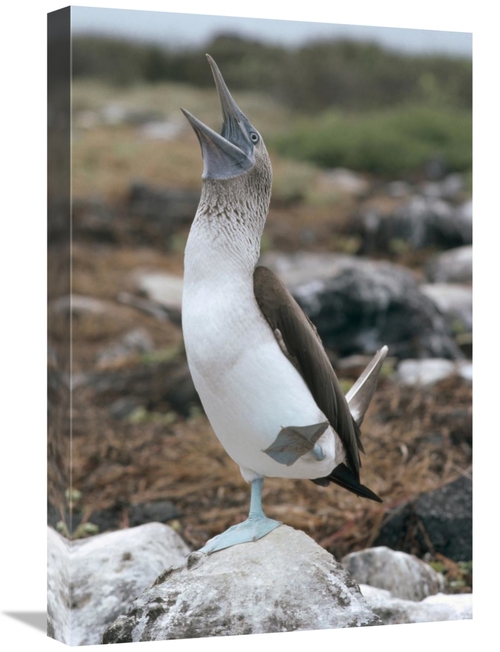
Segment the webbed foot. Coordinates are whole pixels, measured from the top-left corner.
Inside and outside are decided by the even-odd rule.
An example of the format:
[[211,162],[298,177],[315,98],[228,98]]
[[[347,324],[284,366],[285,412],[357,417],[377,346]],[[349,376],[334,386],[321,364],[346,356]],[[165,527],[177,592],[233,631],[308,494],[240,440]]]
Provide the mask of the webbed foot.
[[264,516],[250,517],[242,523],[232,526],[227,530],[209,540],[199,551],[208,554],[239,544],[258,540],[282,524],[281,522],[270,519]]
[[308,426],[289,426],[282,429],[273,443],[268,448],[263,451],[278,463],[290,466],[305,454],[311,451],[314,458],[319,461],[323,460],[325,456],[324,452],[321,447],[316,442],[329,426],[328,421]]
[[280,522],[266,517],[262,509],[262,492],[263,478],[259,477],[251,482],[251,496],[249,516],[247,520],[237,525],[231,527],[227,530],[219,535],[210,539],[199,551],[208,554],[239,544],[257,541],[282,524]]

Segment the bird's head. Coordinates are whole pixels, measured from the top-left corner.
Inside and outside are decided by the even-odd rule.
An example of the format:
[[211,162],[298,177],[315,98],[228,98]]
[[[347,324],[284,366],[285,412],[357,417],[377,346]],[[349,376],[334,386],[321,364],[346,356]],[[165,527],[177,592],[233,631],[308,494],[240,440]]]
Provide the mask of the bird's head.
[[223,115],[223,122],[221,135],[204,124],[185,109],[181,109],[195,131],[201,146],[204,168],[202,177],[205,181],[211,179],[220,181],[234,179],[249,175],[253,177],[263,176],[269,179],[269,187],[271,179],[271,166],[268,154],[262,137],[239,108],[232,97],[228,89],[220,71],[214,60],[207,53],[207,58],[211,67],[220,101]]

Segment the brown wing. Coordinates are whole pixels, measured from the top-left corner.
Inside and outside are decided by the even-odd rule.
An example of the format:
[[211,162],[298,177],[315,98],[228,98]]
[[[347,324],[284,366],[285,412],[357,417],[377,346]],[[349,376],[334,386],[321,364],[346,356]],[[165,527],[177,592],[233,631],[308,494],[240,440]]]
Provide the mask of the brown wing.
[[346,463],[359,482],[360,457],[359,450],[363,451],[360,439],[360,431],[351,414],[343,392],[315,328],[291,295],[274,273],[265,267],[256,267],[254,274],[254,291],[256,300],[284,352],[301,374],[317,404],[341,439],[346,453]]

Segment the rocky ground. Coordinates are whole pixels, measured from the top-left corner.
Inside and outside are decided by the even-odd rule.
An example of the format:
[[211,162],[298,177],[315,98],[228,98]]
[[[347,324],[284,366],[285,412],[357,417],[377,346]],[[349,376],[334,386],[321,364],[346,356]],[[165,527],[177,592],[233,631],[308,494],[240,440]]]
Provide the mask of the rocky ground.
[[[468,505],[472,472],[471,304],[470,287],[471,207],[460,177],[449,175],[433,181],[386,183],[344,171],[320,175],[314,182],[324,195],[337,198],[334,203],[313,205],[291,199],[274,201],[263,241],[267,262],[281,274],[318,327],[344,388],[348,389],[378,346],[387,343],[391,349],[372,405],[362,427],[364,447],[362,481],[385,500],[381,505],[360,499],[333,485],[325,489],[307,481],[266,479],[263,497],[266,514],[306,533],[338,559],[348,553],[392,541],[392,546],[432,561],[447,578],[446,592],[464,592],[471,588],[470,516],[466,512],[455,519],[464,546],[450,553],[449,540],[458,536],[452,529],[436,532],[432,493],[456,480]],[[171,525],[192,549],[202,546],[207,539],[247,516],[249,491],[237,468],[219,444],[203,412],[191,382],[183,348],[179,300],[184,242],[198,201],[196,191],[171,191],[135,184],[120,199],[76,200],[74,213],[73,282],[73,488],[61,494],[57,463],[49,464],[49,523],[60,531],[81,537],[156,520]],[[59,381],[57,343],[48,347],[53,405]],[[63,294],[48,306],[54,323],[68,316],[69,303]],[[366,304],[366,279],[356,276],[364,264],[375,265],[368,273],[378,302]],[[349,333],[357,337],[344,338],[346,326],[337,320],[339,304],[350,314]],[[329,264],[332,253],[348,262],[340,271]],[[439,286],[446,286],[437,299],[429,295]],[[406,376],[404,366],[416,359]],[[303,265],[297,254],[310,256]],[[393,521],[398,537],[389,530]]]

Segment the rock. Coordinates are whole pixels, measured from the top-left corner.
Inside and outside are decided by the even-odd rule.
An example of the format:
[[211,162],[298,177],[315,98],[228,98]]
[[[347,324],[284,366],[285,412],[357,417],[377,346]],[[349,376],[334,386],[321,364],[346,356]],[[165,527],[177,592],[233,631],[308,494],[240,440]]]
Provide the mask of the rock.
[[440,358],[430,358],[421,360],[407,359],[400,362],[397,369],[397,377],[400,383],[405,385],[422,386],[430,386],[435,384],[444,379],[459,373],[460,365],[452,361]]
[[148,272],[146,273],[140,273],[136,274],[136,283],[139,290],[145,294],[152,300],[166,308],[181,311],[183,284],[183,279],[179,276],[161,272],[152,273]]
[[318,180],[318,184],[320,189],[357,196],[364,196],[370,189],[370,183],[360,174],[344,168],[333,168],[335,169],[326,170],[320,173]]
[[342,357],[358,354],[372,355],[383,345],[388,345],[390,355],[399,358],[417,358],[436,357],[462,359],[463,355],[454,341],[448,324],[433,302],[423,294],[409,270],[388,262],[375,261],[347,255],[300,253],[291,255],[269,252],[262,256],[261,263],[273,269],[283,281],[315,325],[325,345]]
[[191,223],[196,213],[200,195],[198,191],[174,190],[162,188],[153,188],[140,182],[136,182],[131,186],[128,201],[129,214],[134,217],[146,220],[152,225],[156,224],[158,233],[165,235],[170,234],[180,225]]
[[458,207],[457,213],[457,217],[460,221],[467,233],[472,232],[473,210],[473,204],[472,200],[467,200]]
[[366,585],[361,585],[360,589],[367,602],[373,610],[381,619],[385,625],[462,620],[472,618],[472,594],[460,594],[448,595],[441,593],[427,597],[419,602],[401,599],[391,596],[390,592],[382,589]]
[[[124,525],[124,507],[122,502],[119,501],[107,509],[97,510],[93,511],[88,517],[85,523],[89,523],[98,528],[98,533],[101,533],[118,530]],[[71,516],[67,513],[65,521],[68,530],[71,529],[72,538],[80,538],[80,532],[84,538],[86,533],[79,530],[83,514],[79,509],[77,505],[73,510]]]
[[110,405],[109,410],[111,416],[116,419],[125,419],[131,415],[138,407],[142,407],[140,403],[135,397],[126,396],[121,398],[117,399]]
[[199,192],[152,188],[140,182],[131,185],[127,202],[123,205],[110,206],[100,198],[75,200],[73,214],[73,234],[76,241],[111,243],[129,245],[146,244],[150,246],[166,248],[170,238],[180,226],[191,223],[195,215],[199,199]]
[[164,522],[179,517],[181,514],[174,504],[168,500],[158,500],[132,505],[129,510],[129,514],[130,524],[132,527],[144,524],[150,522]]
[[462,285],[446,283],[433,283],[431,284],[424,284],[420,286],[421,291],[432,300],[443,315],[445,315],[453,330],[457,332],[472,332],[473,319],[472,318],[472,288]]
[[412,555],[399,551],[395,551],[382,546],[348,554],[340,562],[359,584],[366,584],[389,591],[393,597],[401,598],[405,600],[418,601],[442,591],[444,587],[444,578],[430,566]]
[[122,124],[143,125],[153,121],[158,121],[163,117],[161,113],[153,110],[135,109],[131,109],[120,104],[116,103],[111,103],[106,105],[101,109],[99,117],[100,122],[106,124]]
[[72,224],[74,240],[80,242],[90,242],[95,241],[103,243],[116,243],[120,237],[120,221],[117,217],[114,210],[103,200],[99,198],[93,198],[91,199],[75,199],[73,202],[73,217]]
[[166,309],[156,302],[142,297],[137,296],[125,291],[122,291],[117,294],[117,301],[125,305],[131,306],[138,310],[154,317],[161,322],[169,321],[177,326],[181,326],[181,315],[179,311],[175,309],[171,310]]
[[381,624],[366,605],[355,582],[333,557],[303,533],[286,526],[281,526],[257,542],[235,546],[208,556],[201,553],[193,553],[182,567],[165,573],[157,579],[154,585],[137,598],[126,615],[120,616],[104,634],[103,643],[130,642],[229,635],[366,626]]
[[449,199],[456,199],[464,189],[464,183],[463,176],[457,173],[447,175],[442,181],[426,181],[421,186],[421,191],[423,195],[430,198]]
[[74,338],[84,337],[86,339],[100,339],[106,336],[114,335],[122,330],[121,317],[123,313],[122,307],[111,301],[98,299],[90,296],[73,294],[61,296],[49,302],[48,307],[49,316],[55,322],[69,319],[70,314]]
[[149,352],[154,349],[154,342],[145,328],[137,328],[126,333],[119,342],[113,344],[100,351],[96,359],[96,366],[100,369],[117,366],[135,356],[139,354]]
[[386,191],[389,196],[397,198],[404,197],[408,196],[411,192],[411,188],[408,182],[400,180],[394,180],[396,181],[389,182],[386,186]]
[[457,209],[442,199],[426,198],[416,195],[410,201],[393,213],[394,226],[398,226],[406,232],[411,249],[417,249],[432,245],[444,248],[450,248],[472,243],[472,225],[461,206]]
[[441,196],[446,199],[456,199],[464,189],[464,179],[462,175],[458,173],[452,173],[447,176],[441,183]]
[[447,172],[447,166],[445,161],[439,156],[433,156],[428,159],[423,165],[422,170],[424,177],[430,180],[435,181],[442,180],[445,176]]
[[396,252],[403,249],[416,250],[428,247],[447,249],[472,244],[472,214],[468,203],[456,207],[440,197],[416,194],[390,212],[383,212],[368,206],[363,207],[350,226],[350,233],[361,237],[362,241],[361,253],[366,254],[374,251],[381,252]]
[[436,283],[457,283],[468,284],[472,283],[472,273],[473,261],[472,246],[468,245],[449,250],[431,258],[425,267],[425,273],[428,281]]
[[71,636],[71,611],[70,580],[71,574],[70,543],[49,526],[47,532],[47,613],[48,635],[57,640],[67,643]]
[[95,298],[82,295],[73,294],[71,295],[65,295],[50,303],[50,309],[62,314],[69,313],[76,317],[89,314],[94,315],[99,315],[104,314],[107,310],[107,303],[101,300]]
[[184,124],[179,120],[172,119],[168,120],[162,120],[147,122],[140,129],[140,135],[149,140],[160,140],[169,141],[173,140],[183,132],[185,128]]
[[459,375],[465,380],[472,384],[473,378],[473,367],[472,363],[464,363],[459,366]]
[[[154,410],[158,406],[167,403],[176,411],[186,417],[190,415],[192,408],[199,408],[201,404],[193,383],[191,375],[185,357],[178,348],[172,347],[171,360],[135,365],[118,369],[108,369],[98,370],[86,375],[84,384],[93,388],[97,394],[97,403],[110,405],[113,415],[120,419],[131,414],[135,408],[147,405],[148,410]],[[115,401],[126,398],[132,399],[115,404]],[[136,404],[132,408],[132,401]]]
[[[87,539],[69,542],[49,528],[49,579],[48,612],[54,628],[55,638],[69,645],[85,645],[100,644],[105,629],[121,614],[125,613],[132,602],[163,570],[183,563],[189,549],[179,536],[168,526],[158,523],[149,523],[139,527],[98,535]],[[71,579],[70,613],[67,605],[61,603],[59,596],[69,585],[69,568]]]
[[127,110],[125,107],[118,104],[111,103],[104,106],[101,111],[102,119],[105,124],[114,125],[120,124],[126,122]]
[[434,491],[423,493],[418,497],[399,506],[388,514],[388,519],[380,530],[374,543],[375,546],[387,546],[395,550],[401,550],[420,557],[428,552],[432,554],[439,553],[455,561],[470,561],[472,557],[472,480],[463,476]]
[[[153,501],[126,506],[119,499],[115,504],[106,509],[93,511],[86,522],[91,524],[97,527],[100,533],[117,530],[123,527],[124,519],[128,517],[128,524],[133,527],[152,522],[164,523],[168,521],[179,517],[181,514],[174,504],[170,501],[164,500]],[[83,514],[76,508],[74,508],[70,518],[69,514],[66,515],[66,524],[71,523],[73,537],[78,539],[79,533],[79,529]]]

